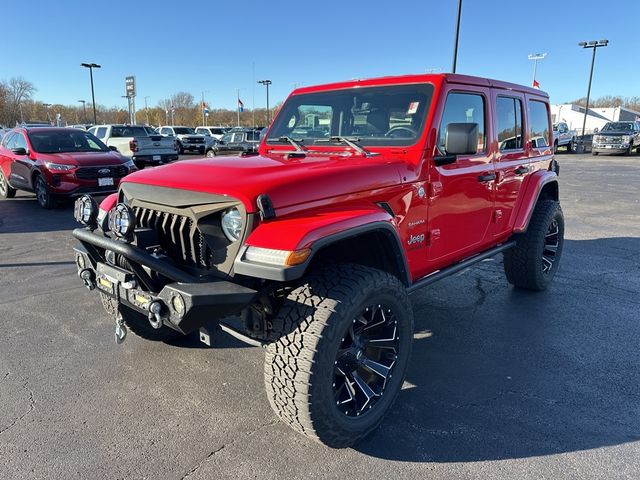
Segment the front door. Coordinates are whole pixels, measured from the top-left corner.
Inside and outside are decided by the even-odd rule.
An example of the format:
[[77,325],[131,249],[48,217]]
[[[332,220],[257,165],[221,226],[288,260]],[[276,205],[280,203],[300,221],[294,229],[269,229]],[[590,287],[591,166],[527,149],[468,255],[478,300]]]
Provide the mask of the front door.
[[8,152],[7,152],[11,160],[11,184],[18,187],[31,188],[30,181],[33,162],[29,157],[29,155],[18,155],[12,152],[12,149],[19,148],[23,148],[28,152],[29,148],[23,133],[17,132],[7,146]]
[[450,123],[476,123],[478,127],[478,141],[476,155],[459,155],[454,163],[443,166],[436,166],[431,163],[429,193],[430,199],[429,222],[429,239],[428,256],[430,268],[437,268],[463,258],[476,251],[486,242],[493,213],[495,176],[491,147],[493,138],[489,113],[490,92],[486,88],[466,86],[462,89],[452,88],[448,91],[438,130],[436,155],[445,154],[445,136],[446,126]]

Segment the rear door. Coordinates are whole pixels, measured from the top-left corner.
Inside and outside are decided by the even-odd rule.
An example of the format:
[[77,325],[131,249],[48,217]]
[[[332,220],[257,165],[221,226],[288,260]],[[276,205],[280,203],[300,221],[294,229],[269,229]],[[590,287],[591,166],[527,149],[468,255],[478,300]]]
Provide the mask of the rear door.
[[491,232],[493,237],[500,236],[508,232],[514,211],[516,201],[523,182],[530,170],[528,153],[525,148],[523,131],[524,125],[524,110],[525,102],[524,95],[511,91],[496,90],[492,92],[494,115],[494,132],[497,143],[495,158],[496,175],[494,216],[492,220]]
[[493,162],[491,118],[490,114],[491,102],[490,89],[483,87],[466,85],[462,88],[449,86],[439,124],[437,146],[440,154],[445,154],[445,134],[447,123],[476,123],[479,129],[477,153],[473,155],[459,155],[454,163],[442,166],[431,165],[430,178],[429,242],[428,257],[433,268],[464,257],[475,251],[487,241],[487,235],[493,212],[493,197],[495,174]]

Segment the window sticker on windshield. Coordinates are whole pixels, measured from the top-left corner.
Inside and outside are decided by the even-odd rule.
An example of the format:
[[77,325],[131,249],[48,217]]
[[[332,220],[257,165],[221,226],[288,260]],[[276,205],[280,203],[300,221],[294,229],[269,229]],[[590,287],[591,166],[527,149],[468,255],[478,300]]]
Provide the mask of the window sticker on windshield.
[[407,114],[414,114],[417,112],[419,105],[420,102],[411,102],[408,109]]

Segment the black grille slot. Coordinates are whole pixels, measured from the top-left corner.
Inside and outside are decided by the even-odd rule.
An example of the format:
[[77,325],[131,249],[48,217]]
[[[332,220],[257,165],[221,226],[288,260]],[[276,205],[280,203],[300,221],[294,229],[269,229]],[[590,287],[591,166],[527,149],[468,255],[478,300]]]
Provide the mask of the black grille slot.
[[199,269],[210,269],[214,264],[212,251],[193,219],[187,216],[139,207],[134,207],[138,227],[154,230],[157,234],[162,248],[175,262]]
[[98,167],[82,167],[77,169],[75,173],[76,177],[80,179],[95,179],[103,177],[111,177],[120,178],[125,176],[129,173],[127,167],[122,165],[118,166]]

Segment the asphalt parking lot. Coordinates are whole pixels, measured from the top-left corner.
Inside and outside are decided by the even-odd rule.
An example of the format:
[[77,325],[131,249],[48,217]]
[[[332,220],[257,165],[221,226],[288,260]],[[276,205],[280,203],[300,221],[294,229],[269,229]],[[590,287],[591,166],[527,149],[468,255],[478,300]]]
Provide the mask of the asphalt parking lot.
[[206,348],[193,336],[172,344],[146,342],[130,335],[122,346],[113,344],[113,323],[107,319],[95,293],[82,288],[73,264],[71,229],[75,227],[71,205],[50,212],[41,210],[32,196],[25,194],[0,204],[0,317],[4,331],[0,338],[0,478],[47,478],[473,478],[494,479],[517,478],[639,478],[640,451],[640,156],[618,157],[560,154],[562,203],[567,222],[565,252],[552,290],[536,294],[511,289],[503,276],[500,256],[413,295],[416,323],[413,359],[403,391],[380,429],[355,449],[331,450],[299,436],[275,419],[264,394],[262,375],[263,352],[220,334],[213,348]]

